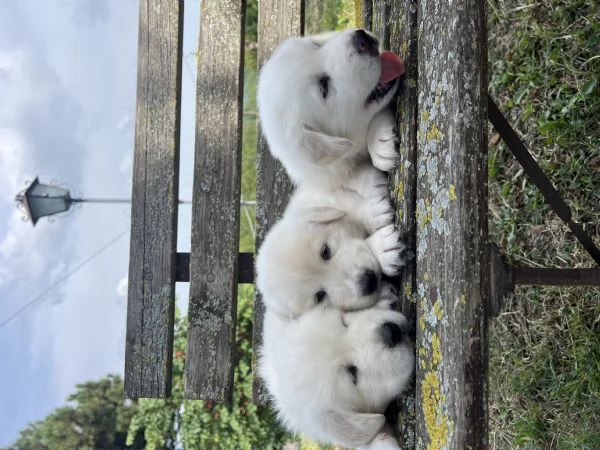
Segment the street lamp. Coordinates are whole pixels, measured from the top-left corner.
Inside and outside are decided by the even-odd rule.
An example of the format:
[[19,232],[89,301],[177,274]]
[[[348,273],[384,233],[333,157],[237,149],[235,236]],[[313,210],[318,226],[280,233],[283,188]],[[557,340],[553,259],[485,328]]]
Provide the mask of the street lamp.
[[16,195],[15,200],[22,206],[34,227],[40,218],[67,212],[73,204],[86,202],[101,203],[130,203],[130,199],[95,199],[73,198],[68,188],[61,186],[41,183],[37,176],[26,189]]
[[[27,215],[27,219],[31,220],[34,227],[41,217],[47,217],[67,212],[74,204],[81,203],[131,203],[131,199],[103,198],[88,198],[72,197],[70,191],[67,187],[61,186],[54,184],[45,184],[40,182],[37,176],[26,189],[18,193],[15,197],[18,206],[23,208]],[[255,206],[255,201],[241,201],[241,206]],[[192,202],[188,200],[178,200],[178,204],[191,204]]]

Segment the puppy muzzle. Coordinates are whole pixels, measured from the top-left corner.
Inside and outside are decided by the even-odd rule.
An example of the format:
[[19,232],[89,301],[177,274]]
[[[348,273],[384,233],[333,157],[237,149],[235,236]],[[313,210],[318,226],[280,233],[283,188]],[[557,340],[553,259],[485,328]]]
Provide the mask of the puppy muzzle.
[[383,342],[387,347],[392,348],[396,346],[401,343],[404,338],[406,333],[401,326],[396,323],[392,322],[386,322],[380,326],[379,333],[381,338]]
[[379,45],[377,40],[362,29],[357,29],[354,33],[352,37],[352,43],[358,54],[364,54],[374,56],[379,56]]

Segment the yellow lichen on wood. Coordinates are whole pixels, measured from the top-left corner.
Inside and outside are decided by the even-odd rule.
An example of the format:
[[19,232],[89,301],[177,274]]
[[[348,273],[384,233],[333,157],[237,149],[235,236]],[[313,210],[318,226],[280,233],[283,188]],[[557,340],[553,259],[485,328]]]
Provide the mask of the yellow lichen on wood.
[[426,328],[425,319],[423,315],[420,315],[419,320],[419,325],[421,330],[425,330]]
[[431,202],[427,199],[423,200],[425,201],[417,202],[416,217],[418,227],[421,229],[425,228],[431,221],[432,219]]
[[408,54],[409,48],[409,43],[406,41],[405,41],[401,44],[400,49],[400,54],[401,56],[405,56]]
[[452,202],[453,201],[457,199],[455,186],[452,184],[450,184],[449,189],[449,198]]
[[442,136],[442,132],[441,131],[435,123],[433,123],[429,129],[426,134],[426,138],[428,142],[433,140],[437,141],[441,140]]
[[442,304],[438,301],[437,300],[433,306],[433,312],[439,321],[441,321],[443,316],[443,311],[441,305]]
[[441,392],[440,380],[436,372],[432,370],[427,372],[424,377],[422,385],[422,404],[426,428],[429,436],[429,441],[427,444],[427,450],[439,450],[448,444],[448,416],[440,413],[439,404],[445,400]]
[[404,181],[399,179],[396,194],[398,199],[399,199],[403,200],[404,198],[405,191],[404,190]]
[[[449,416],[446,395],[447,387],[443,384],[444,360],[440,326],[447,326],[447,320],[444,315],[443,306],[444,302],[438,290],[429,285],[431,278],[426,271],[423,275],[424,283],[419,284],[419,307],[420,311],[418,322],[420,334],[420,341],[417,353],[418,357],[418,364],[422,371],[420,407],[423,415],[424,434],[423,438],[427,442],[421,442],[416,447],[430,450],[440,450],[447,449],[449,440],[453,431],[453,424]],[[432,304],[431,297],[437,298]]]
[[441,340],[439,336],[440,335],[435,334],[433,335],[432,336],[432,347],[431,364],[434,366],[438,366],[442,359],[441,348]]

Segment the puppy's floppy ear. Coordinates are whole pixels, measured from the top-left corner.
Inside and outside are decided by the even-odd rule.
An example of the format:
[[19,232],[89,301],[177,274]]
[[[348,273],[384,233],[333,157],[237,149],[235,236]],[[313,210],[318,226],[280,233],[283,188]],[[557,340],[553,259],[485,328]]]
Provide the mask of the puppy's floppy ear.
[[340,220],[346,216],[347,212],[340,209],[335,208],[327,206],[320,206],[316,207],[306,208],[307,218],[310,223],[316,224],[320,224],[325,225]]
[[324,165],[328,164],[339,158],[344,156],[353,149],[353,142],[344,138],[332,136],[319,131],[306,125],[302,125],[302,132],[304,145],[308,153],[316,163]]
[[377,434],[384,425],[385,421],[384,415],[380,414],[333,411],[328,411],[323,418],[324,423],[335,443],[347,447],[355,448],[370,442]]

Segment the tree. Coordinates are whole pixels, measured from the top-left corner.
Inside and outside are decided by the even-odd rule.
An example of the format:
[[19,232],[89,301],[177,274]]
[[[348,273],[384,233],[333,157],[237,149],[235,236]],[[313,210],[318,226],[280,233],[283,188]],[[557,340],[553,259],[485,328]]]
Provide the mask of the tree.
[[147,450],[184,448],[190,450],[197,449],[242,450],[255,448],[266,449],[281,448],[290,437],[275,423],[268,407],[253,405],[252,398],[251,342],[252,336],[252,307],[253,289],[241,284],[238,297],[237,360],[234,375],[234,388],[232,404],[228,405],[209,401],[191,400],[183,400],[183,372],[185,361],[185,350],[187,335],[187,319],[176,312],[174,339],[174,351],[172,397],[168,399],[140,399],[137,410],[131,422],[129,442],[143,430]]
[[75,393],[68,397],[69,405],[56,409],[43,420],[31,424],[21,432],[18,439],[8,450],[58,450],[68,449],[93,450],[97,449],[112,450],[129,449],[133,450],[145,448],[142,429],[132,437],[130,446],[126,444],[127,436],[131,420],[137,409],[137,403],[123,400],[123,383],[121,377],[114,375],[110,375],[98,381],[79,384]]

